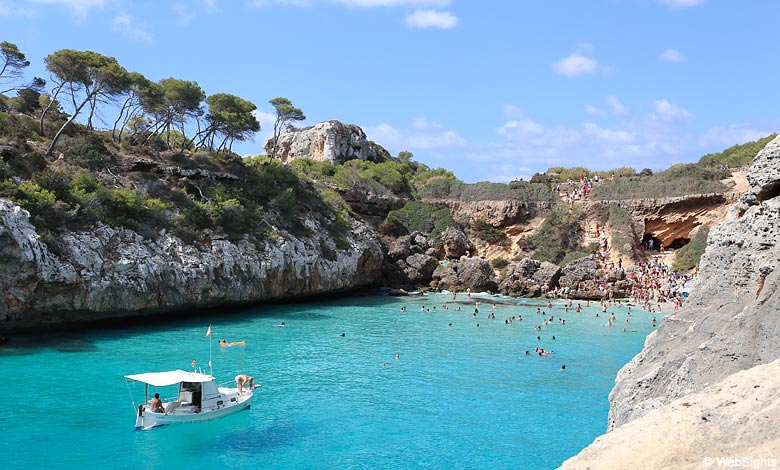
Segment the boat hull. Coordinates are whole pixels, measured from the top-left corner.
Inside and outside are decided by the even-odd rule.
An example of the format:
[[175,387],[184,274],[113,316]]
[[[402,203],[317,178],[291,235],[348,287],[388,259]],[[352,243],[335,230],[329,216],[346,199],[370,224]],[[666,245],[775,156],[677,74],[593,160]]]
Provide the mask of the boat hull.
[[251,405],[252,395],[243,397],[236,402],[237,403],[212,409],[204,409],[199,411],[177,408],[174,412],[168,413],[157,413],[145,410],[137,417],[135,430],[146,430],[165,425],[206,421],[221,418],[249,408]]

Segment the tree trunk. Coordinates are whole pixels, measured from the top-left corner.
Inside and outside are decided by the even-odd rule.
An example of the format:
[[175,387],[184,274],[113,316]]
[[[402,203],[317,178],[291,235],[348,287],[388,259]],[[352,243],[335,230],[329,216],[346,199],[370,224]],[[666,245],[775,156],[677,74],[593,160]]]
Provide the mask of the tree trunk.
[[64,85],[64,83],[56,87],[52,91],[54,92],[53,96],[50,96],[50,102],[42,112],[40,119],[40,132],[41,136],[45,135],[44,130],[44,120],[46,115],[56,101],[58,95]]
[[46,152],[46,156],[51,156],[56,143],[60,137],[65,128],[75,120],[79,113],[86,104],[90,101],[90,97],[88,97],[76,108],[74,112],[71,116],[63,125],[58,131],[55,135]]

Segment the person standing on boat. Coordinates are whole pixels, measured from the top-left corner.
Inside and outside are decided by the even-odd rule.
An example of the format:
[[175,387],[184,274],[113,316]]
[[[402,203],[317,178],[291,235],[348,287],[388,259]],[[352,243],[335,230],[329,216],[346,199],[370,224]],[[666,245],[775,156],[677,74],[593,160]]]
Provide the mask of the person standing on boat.
[[245,374],[238,374],[235,378],[237,385],[239,395],[243,394],[243,388],[245,384],[250,392],[253,388],[253,377]]
[[162,402],[159,397],[159,393],[155,393],[155,394],[151,401],[151,411],[154,412],[159,413],[163,413],[164,411]]

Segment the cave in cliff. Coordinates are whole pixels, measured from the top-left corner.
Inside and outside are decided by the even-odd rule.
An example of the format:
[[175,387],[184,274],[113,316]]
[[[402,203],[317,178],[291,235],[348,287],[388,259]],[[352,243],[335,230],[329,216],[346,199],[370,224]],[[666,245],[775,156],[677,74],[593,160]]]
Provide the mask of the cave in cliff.
[[665,220],[662,218],[645,220],[645,228],[642,243],[643,247],[648,247],[648,242],[652,240],[654,250],[658,250],[662,246],[666,249],[679,249],[686,245],[690,242],[691,232],[702,223],[695,217],[683,217],[675,220]]

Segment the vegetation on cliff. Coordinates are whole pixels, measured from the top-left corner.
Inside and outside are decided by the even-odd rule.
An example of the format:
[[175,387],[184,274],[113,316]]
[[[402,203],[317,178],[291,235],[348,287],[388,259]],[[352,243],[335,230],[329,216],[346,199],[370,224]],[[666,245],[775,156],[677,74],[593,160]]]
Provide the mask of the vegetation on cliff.
[[[503,247],[505,253],[520,246],[521,255],[558,264],[595,252],[597,247],[588,244],[586,220],[610,228],[612,246],[620,255],[632,258],[642,235],[626,211],[608,201],[638,198],[656,198],[726,191],[723,181],[731,168],[746,165],[772,136],[701,157],[697,163],[678,164],[659,172],[624,167],[598,173],[583,167],[554,167],[526,182],[466,184],[444,169],[432,169],[414,160],[410,151],[380,162],[352,160],[337,164],[297,157],[287,166],[268,156],[242,158],[231,151],[232,142],[249,139],[259,128],[251,102],[223,92],[207,96],[195,81],[168,78],[153,83],[138,73],[125,70],[115,59],[89,51],[60,50],[46,58],[51,83],[38,78],[21,84],[22,71],[30,64],[13,43],[0,43],[0,84],[14,85],[4,91],[17,96],[0,96],[0,196],[11,199],[29,211],[42,236],[56,249],[56,236],[64,231],[85,229],[99,223],[130,228],[151,239],[165,229],[190,242],[213,236],[237,239],[247,236],[260,241],[275,236],[278,228],[300,235],[313,235],[303,222],[306,214],[322,221],[336,241],[336,250],[348,247],[341,237],[348,229],[348,218],[361,216],[349,194],[375,205],[386,204],[369,216],[380,232],[392,237],[418,232],[435,239],[448,227],[457,227],[487,245]],[[604,182],[593,187],[588,199],[606,202],[600,209],[586,215],[577,204],[559,205],[558,185],[598,177]],[[274,136],[284,127],[306,116],[291,101],[280,97],[270,101],[277,111]],[[510,245],[507,226],[538,216],[546,217],[540,228]],[[521,216],[491,216],[473,208],[486,201],[518,212],[533,207]],[[684,254],[686,266],[699,261],[695,242]],[[323,255],[332,259],[336,256],[323,240]],[[101,120],[111,128],[96,129]],[[458,214],[457,207],[472,207]]]
[[678,251],[674,262],[672,265],[672,269],[678,272],[685,272],[697,267],[702,256],[706,248],[707,242],[707,238],[709,234],[709,226],[703,224],[695,233],[690,242]]

